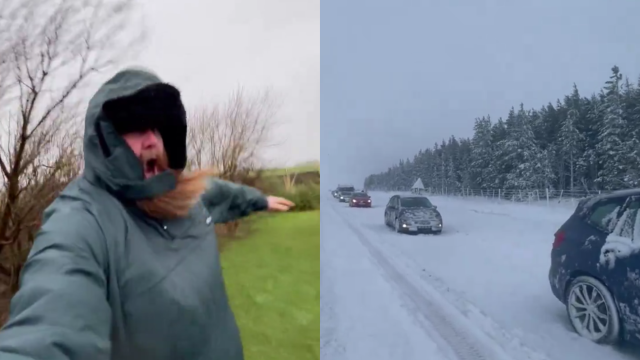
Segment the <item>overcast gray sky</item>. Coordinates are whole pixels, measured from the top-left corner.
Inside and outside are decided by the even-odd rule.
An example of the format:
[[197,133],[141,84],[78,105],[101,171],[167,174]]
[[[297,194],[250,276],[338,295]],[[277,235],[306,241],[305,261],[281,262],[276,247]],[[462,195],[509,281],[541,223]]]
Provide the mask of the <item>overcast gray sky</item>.
[[334,187],[337,183],[350,182],[359,187],[367,174],[383,171],[401,158],[412,158],[416,152],[452,135],[459,137],[472,136],[474,118],[488,114],[494,119],[506,115],[510,107],[523,102],[528,108],[540,106],[570,93],[574,81],[583,95],[598,91],[610,75],[611,66],[616,65],[636,83],[640,70],[640,1],[630,0],[422,0],[322,0],[321,64],[322,114],[321,138],[323,185]]
[[148,44],[133,64],[141,65],[153,69],[165,80],[174,84],[181,89],[185,103],[190,106],[223,101],[240,85],[248,92],[260,91],[272,87],[283,104],[277,120],[282,124],[274,131],[274,139],[280,144],[269,149],[265,155],[275,165],[292,165],[299,162],[320,159],[320,0],[235,0],[231,1],[173,0],[141,0],[150,38]]

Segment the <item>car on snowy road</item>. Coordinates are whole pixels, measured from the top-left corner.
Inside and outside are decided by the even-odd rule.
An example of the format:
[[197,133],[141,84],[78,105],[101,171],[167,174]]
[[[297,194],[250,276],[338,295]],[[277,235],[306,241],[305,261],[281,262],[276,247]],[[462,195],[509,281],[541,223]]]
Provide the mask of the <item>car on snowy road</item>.
[[349,203],[349,207],[366,207],[370,208],[372,203],[371,201],[371,197],[365,192],[354,192],[351,197]]
[[390,199],[385,209],[384,218],[385,225],[390,226],[398,233],[426,233],[441,234],[443,227],[442,217],[440,213],[427,197],[418,195],[393,195]]
[[339,202],[345,202],[345,203],[349,202],[353,192],[349,191],[341,191],[339,197]]
[[548,276],[552,292],[565,306],[569,320],[578,334],[597,343],[611,344],[624,340],[640,344],[640,188],[611,193],[582,200],[568,219],[556,232],[551,251],[551,263]]
[[355,192],[355,188],[351,185],[338,185],[338,186],[332,193],[334,197],[342,202],[343,198],[341,200],[341,196],[343,192]]

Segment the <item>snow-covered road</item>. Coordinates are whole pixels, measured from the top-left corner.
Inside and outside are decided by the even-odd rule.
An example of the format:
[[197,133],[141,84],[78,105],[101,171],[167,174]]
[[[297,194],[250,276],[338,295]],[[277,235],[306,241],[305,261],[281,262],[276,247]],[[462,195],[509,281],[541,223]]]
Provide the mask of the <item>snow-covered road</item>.
[[597,345],[577,336],[570,327],[564,308],[551,293],[547,278],[549,255],[554,233],[573,210],[568,207],[548,207],[442,197],[431,197],[444,218],[445,230],[441,235],[406,236],[394,233],[383,224],[384,206],[391,194],[372,193],[374,209],[349,208],[330,197],[323,198],[321,210],[321,358],[333,360],[419,360],[524,359],[577,360],[639,360],[640,352],[637,347],[615,348]]

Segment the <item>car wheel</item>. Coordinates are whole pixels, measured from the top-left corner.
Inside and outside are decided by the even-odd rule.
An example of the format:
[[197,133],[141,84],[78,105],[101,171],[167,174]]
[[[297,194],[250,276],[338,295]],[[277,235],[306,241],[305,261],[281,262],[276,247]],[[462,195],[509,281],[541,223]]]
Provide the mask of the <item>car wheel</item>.
[[604,344],[614,344],[620,339],[620,320],[616,303],[612,295],[605,285],[596,279],[588,276],[579,276],[571,283],[567,292],[566,308],[571,323],[578,334],[594,342]]

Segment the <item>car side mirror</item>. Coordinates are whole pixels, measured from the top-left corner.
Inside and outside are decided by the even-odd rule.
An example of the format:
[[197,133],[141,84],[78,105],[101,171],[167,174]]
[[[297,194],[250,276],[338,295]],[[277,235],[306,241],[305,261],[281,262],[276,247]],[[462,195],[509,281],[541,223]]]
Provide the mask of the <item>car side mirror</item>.
[[432,206],[434,207],[432,208],[437,209],[437,206],[435,205]]

